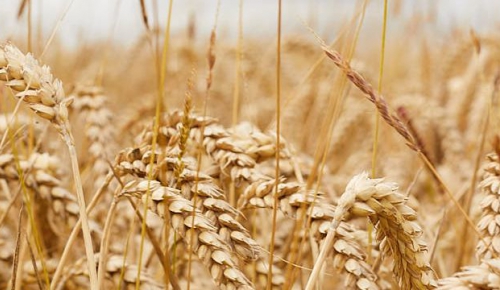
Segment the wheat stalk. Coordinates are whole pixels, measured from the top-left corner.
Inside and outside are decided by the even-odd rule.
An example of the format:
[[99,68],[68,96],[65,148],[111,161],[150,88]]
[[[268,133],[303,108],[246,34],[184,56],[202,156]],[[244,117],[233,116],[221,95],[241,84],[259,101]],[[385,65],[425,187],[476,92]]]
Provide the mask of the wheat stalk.
[[91,282],[91,288],[96,290],[97,276],[95,266],[94,252],[92,246],[92,240],[85,208],[85,202],[74,141],[69,124],[68,117],[68,107],[73,99],[65,98],[65,94],[60,80],[54,79],[48,66],[40,66],[37,60],[30,54],[24,55],[21,51],[11,44],[0,47],[0,80],[6,81],[6,86],[17,92],[16,97],[21,98],[29,107],[33,111],[41,117],[51,122],[65,142],[70,154],[74,180],[76,185],[79,213],[82,218],[82,228],[88,265],[89,274]]

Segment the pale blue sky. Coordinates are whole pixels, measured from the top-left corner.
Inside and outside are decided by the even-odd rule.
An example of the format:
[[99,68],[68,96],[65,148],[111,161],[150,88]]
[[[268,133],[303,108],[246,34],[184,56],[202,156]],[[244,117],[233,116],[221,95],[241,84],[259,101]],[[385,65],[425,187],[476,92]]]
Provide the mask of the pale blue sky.
[[[118,22],[113,36],[115,40],[125,44],[133,43],[144,30],[140,14],[139,0],[75,0],[72,5],[58,33],[66,45],[73,46],[85,41],[107,39],[112,25],[118,10]],[[450,27],[458,27],[468,30],[472,28],[479,32],[498,31],[499,23],[500,1],[490,0],[401,0],[403,4],[402,14],[396,17],[390,14],[389,28],[397,29],[404,19],[408,19],[419,13],[424,16],[435,10],[437,22],[427,26],[433,31],[448,31]],[[303,34],[308,33],[302,24],[300,18],[309,21],[314,20],[316,30],[324,36],[330,31],[334,33],[343,22],[350,18],[356,6],[363,1],[345,0],[283,0],[283,21],[285,34]],[[217,0],[174,0],[172,28],[174,33],[183,33],[187,24],[190,13],[194,13],[197,20],[198,34],[204,38],[208,35],[214,21]],[[277,0],[244,0],[244,31],[246,36],[273,37],[276,29],[276,12]],[[34,4],[33,10],[34,24],[38,24],[41,15],[43,36],[47,38],[59,17],[72,0],[32,0]],[[16,11],[21,0],[0,0],[0,18],[2,22],[0,29],[0,42],[13,35],[26,36],[26,20],[17,21]],[[221,6],[219,22],[219,36],[235,36],[238,20],[238,0],[221,0]],[[368,8],[364,30],[379,29],[381,18],[383,0],[372,0]],[[159,0],[160,22],[165,23],[168,0]],[[153,1],[145,0],[151,11]],[[391,9],[396,0],[389,0]]]

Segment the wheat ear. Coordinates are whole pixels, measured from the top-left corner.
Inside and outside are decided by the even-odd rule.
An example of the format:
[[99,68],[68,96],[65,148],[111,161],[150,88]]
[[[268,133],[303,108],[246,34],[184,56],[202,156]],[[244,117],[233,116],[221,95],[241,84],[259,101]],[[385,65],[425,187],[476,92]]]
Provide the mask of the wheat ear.
[[[202,171],[197,173],[196,161],[188,155],[192,152],[186,146],[194,139],[199,137],[199,128],[214,120],[189,116],[175,112],[165,116],[159,130],[158,138],[160,146],[157,150],[157,157],[152,165],[153,178],[152,183],[154,187],[150,189],[152,199],[147,206],[162,217],[169,215],[185,220],[184,227],[172,220],[172,227],[183,237],[184,241],[208,268],[217,284],[227,287],[245,288],[252,287],[250,282],[238,268],[236,262],[221,262],[220,258],[224,257],[233,261],[233,254],[244,260],[255,260],[258,256],[260,247],[250,236],[248,232],[235,218],[240,214],[225,199],[224,193],[215,183],[213,179]],[[147,162],[152,154],[150,129],[146,129],[141,138],[139,147],[125,149],[117,157],[116,173],[120,175],[133,175],[139,184],[147,174],[151,165]],[[147,188],[130,185],[123,194],[140,196],[146,192]],[[211,226],[205,228],[200,228],[197,223],[201,221]],[[217,244],[209,244],[207,238],[216,239]],[[189,131],[183,128],[190,126]],[[169,192],[161,196],[161,192]]]
[[488,163],[485,165],[483,178],[479,185],[480,189],[485,195],[480,205],[482,209],[482,216],[478,224],[478,228],[484,236],[484,239],[479,241],[476,248],[476,256],[480,259],[489,259],[500,256],[500,227],[497,222],[500,217],[500,158],[497,153],[492,153],[487,155]]
[[[106,271],[104,287],[100,289],[135,289],[135,285],[138,279],[141,281],[141,286],[137,289],[146,290],[160,290],[165,289],[164,285],[156,281],[154,275],[145,269],[142,269],[138,277],[137,272],[137,265],[124,262],[126,259],[120,255],[111,255],[103,267]],[[85,289],[89,286],[79,277],[88,277],[88,273],[84,265],[85,263],[85,258],[81,258],[71,265],[67,265],[66,274],[61,280],[61,286],[57,289]]]
[[[215,184],[215,180],[203,172],[196,175],[196,162],[188,156],[179,159],[179,152],[187,151],[183,154],[189,155],[189,148],[179,148],[179,144],[191,141],[177,142],[182,136],[187,134],[181,132],[183,127],[182,123],[189,123],[191,127],[189,135],[191,140],[199,136],[198,131],[204,122],[202,118],[189,116],[190,121],[182,121],[183,116],[175,112],[165,117],[166,121],[159,129],[159,137],[166,146],[158,149],[165,150],[164,159],[159,157],[155,162],[154,174],[157,180],[166,185],[180,189],[183,197],[195,203],[198,208],[217,225],[219,232],[231,246],[238,256],[246,260],[255,260],[259,253],[259,248],[256,242],[251,239],[247,230],[235,219],[240,213],[225,200],[224,192]],[[117,173],[121,175],[129,174],[141,178],[145,176],[148,165],[147,160],[151,153],[150,139],[151,131],[145,132],[138,148],[128,148],[121,151],[117,158]]]
[[[397,191],[397,184],[385,182],[381,179],[370,179],[367,173],[362,173],[352,178],[348,185],[344,194],[348,196],[339,200],[344,203],[339,205],[341,209],[336,210],[335,218],[342,218],[347,211],[359,216],[367,216],[374,225],[377,232],[376,236],[380,244],[382,255],[392,255],[394,259],[393,271],[400,286],[404,289],[432,289],[437,285],[433,277],[433,271],[425,255],[427,247],[424,241],[420,239],[421,229],[415,221],[416,217],[415,211],[406,205],[407,197]],[[316,278],[314,268],[307,286],[313,285]],[[336,226],[339,222],[334,219],[330,228],[329,235],[336,230]],[[322,268],[319,259],[314,267]]]
[[468,289],[477,290],[489,290],[500,289],[500,259],[492,259],[490,260],[484,260],[479,266],[468,266],[463,268],[461,272],[456,273],[451,277],[449,277],[439,280],[439,285],[435,290],[470,290]]
[[[43,202],[38,206],[39,210],[39,214],[43,214],[43,217],[39,216],[40,219],[49,223],[42,226],[49,226],[52,231],[58,235],[63,234],[62,229],[66,226],[72,225],[76,220],[78,213],[78,206],[75,198],[70,192],[61,186],[61,177],[57,169],[60,163],[59,159],[46,153],[33,153],[27,159],[23,158],[19,160],[20,169],[25,172],[24,177],[25,185],[36,192],[38,200]],[[14,155],[10,154],[0,155],[0,178],[7,180],[19,180],[20,177],[17,169]],[[64,222],[67,224],[55,224],[58,222]]]
[[[169,220],[173,229],[177,231],[183,238],[186,243],[193,241],[191,248],[198,256],[201,261],[207,266],[213,278],[220,287],[225,287],[225,289],[253,289],[251,283],[246,277],[238,268],[237,264],[231,256],[231,252],[230,248],[221,235],[217,233],[217,228],[212,221],[208,218],[199,210],[197,210],[192,202],[182,197],[181,191],[170,187],[162,186],[160,182],[154,180],[150,181],[143,179],[139,179],[128,182],[121,195],[137,197],[146,202],[146,193],[151,191],[151,198],[147,207],[164,219],[169,214]],[[191,235],[195,236],[191,240]]]
[[94,254],[88,221],[83,190],[74,141],[69,124],[68,117],[68,107],[71,103],[71,98],[65,98],[65,94],[60,80],[54,79],[50,71],[49,67],[40,65],[36,59],[30,54],[24,55],[18,48],[10,44],[0,47],[0,80],[6,81],[6,86],[17,92],[16,97],[20,98],[39,116],[51,122],[65,142],[70,154],[73,174],[77,193],[77,199],[79,208],[79,212],[82,219],[82,229],[91,284],[91,289],[97,289],[97,278]]
[[102,183],[105,177],[110,170],[108,163],[108,159],[114,151],[115,147],[115,133],[112,126],[108,126],[113,122],[113,115],[107,106],[107,101],[108,97],[104,94],[103,88],[96,86],[91,86],[77,85],[75,89],[70,96],[74,99],[71,107],[75,109],[85,118],[85,136],[88,142],[88,153],[90,154],[87,163],[91,165],[94,179],[94,189],[97,189]]
[[[279,184],[278,192],[275,191],[273,185],[275,184],[273,179],[263,179],[253,181],[245,190],[239,201],[239,209],[262,208],[272,208],[275,194],[279,201],[279,209],[286,215],[290,217],[296,217],[298,212],[301,208],[305,208],[307,214],[311,221],[310,229],[311,235],[315,237],[320,245],[325,244],[324,235],[334,216],[335,208],[320,195],[305,191],[305,184],[284,181]],[[347,278],[344,283],[345,287],[360,289],[379,289],[376,282],[377,276],[366,262],[366,255],[355,239],[353,233],[353,227],[346,223],[341,221],[338,226],[337,239],[334,244],[330,246],[333,253],[333,266],[338,269],[347,274]]]

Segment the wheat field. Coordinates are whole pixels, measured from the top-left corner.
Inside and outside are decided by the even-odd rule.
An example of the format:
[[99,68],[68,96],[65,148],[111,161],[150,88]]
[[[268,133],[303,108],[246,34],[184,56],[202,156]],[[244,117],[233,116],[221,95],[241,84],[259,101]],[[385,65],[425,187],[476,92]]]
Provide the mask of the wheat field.
[[[412,18],[401,20],[405,27],[391,32],[391,20],[401,16],[401,1],[360,1],[341,25],[330,31],[303,20],[299,32],[283,32],[282,8],[286,1],[277,0],[272,37],[244,33],[244,0],[239,0],[239,22],[234,24],[237,37],[224,37],[218,22],[220,1],[212,1],[216,15],[207,35],[192,17],[182,30],[170,31],[176,6],[169,0],[168,11],[159,12],[153,1],[138,0],[136,16],[142,18],[142,35],[128,47],[110,39],[72,47],[66,46],[56,24],[52,36],[41,37],[32,18],[32,0],[16,2],[18,24],[27,26],[26,33],[18,33],[0,41],[0,289],[423,289],[500,289],[500,35],[456,27],[446,32],[429,32],[422,23],[439,20]],[[376,36],[362,34],[371,5],[378,5]],[[164,17],[164,27],[155,17]]]

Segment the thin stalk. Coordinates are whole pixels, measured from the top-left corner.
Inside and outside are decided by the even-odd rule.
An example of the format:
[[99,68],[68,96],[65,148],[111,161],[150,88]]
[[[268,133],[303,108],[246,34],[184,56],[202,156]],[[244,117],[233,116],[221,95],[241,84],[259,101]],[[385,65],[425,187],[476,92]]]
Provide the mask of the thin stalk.
[[[258,233],[257,232],[257,211],[252,211],[251,214],[250,221],[251,227],[251,231],[252,237],[256,237]],[[251,278],[252,284],[256,284],[258,272],[257,271],[257,265],[256,261],[252,261],[252,266],[251,264],[252,272],[252,280]]]
[[[492,107],[492,102],[498,88],[494,83],[492,93],[490,98],[488,98],[488,102],[483,123],[483,127],[481,131],[480,143],[477,152],[469,190],[466,195],[464,199],[464,208],[466,212],[470,214],[471,205],[472,201],[472,197],[476,189],[477,177],[481,163],[483,155],[484,147],[490,123],[490,119]],[[463,255],[459,260],[455,270],[456,272],[467,260],[467,255]],[[464,239],[459,246],[459,252],[463,252],[464,249],[468,240]],[[463,235],[464,237],[468,235],[468,229],[467,224],[465,221],[463,227]],[[481,74],[481,79],[483,77]]]
[[[169,272],[165,274],[167,274],[168,278],[167,282],[171,285],[174,290],[180,290],[179,282],[177,278],[174,274],[173,271],[169,271],[170,267],[170,261],[168,253],[164,254],[161,248],[160,243],[155,237],[154,232],[148,227],[146,227],[147,231],[146,232],[150,240],[155,252],[157,255],[165,272]],[[140,209],[134,202],[131,197],[127,197],[127,199],[133,208],[138,218],[141,223],[143,222],[143,218],[141,214]]]
[[163,103],[163,99],[165,91],[166,71],[170,42],[170,38],[171,22],[172,12],[173,0],[169,0],[169,6],[168,15],[165,33],[164,38],[164,44],[162,52],[162,57],[161,62],[159,91],[161,96],[159,100],[161,106],[165,106],[166,111],[168,111],[168,105]]
[[[340,116],[342,104],[347,94],[345,88],[347,81],[347,77],[340,77],[338,86],[334,85],[334,87],[340,88],[339,92],[340,96],[336,98],[331,97],[328,108],[329,116],[331,116],[325,124],[326,132],[323,130],[322,136],[326,134],[325,143],[320,143],[317,148],[315,155],[315,164],[320,166],[314,166],[316,172],[313,178],[308,178],[307,188],[312,188],[314,179],[317,180],[314,192],[314,199],[311,205],[310,211],[314,206],[320,187],[324,168],[326,164],[328,153],[332,139],[333,130],[334,130],[336,122]],[[352,44],[349,50],[349,59],[353,58],[362,26],[364,22],[366,7],[368,3],[368,0],[364,0],[358,24],[357,24]],[[291,277],[285,283],[285,289],[289,289],[293,283],[295,276],[294,269],[290,263],[287,268],[287,277]],[[301,261],[302,257],[302,249],[306,242],[307,234],[305,234],[301,240],[300,245],[298,248],[298,256],[297,261]],[[305,206],[301,206],[299,222],[304,220],[306,211]],[[297,223],[294,232],[301,232],[302,228],[302,223]],[[306,228],[311,222],[311,211],[309,213],[305,224]],[[292,256],[290,261],[295,263],[295,256]],[[292,243],[297,243],[295,237]],[[353,19],[355,19],[357,15],[355,15]]]
[[[295,88],[299,88],[303,86],[320,66],[327,57],[323,54],[317,58],[317,59],[307,72],[301,79],[295,87]],[[329,46],[332,47],[339,43],[339,42],[345,35],[349,30],[350,26],[351,28],[352,20],[348,24],[344,24],[342,28],[338,31],[336,37],[333,41],[329,43]],[[293,99],[299,95],[300,90],[294,88],[295,93],[285,98],[283,104],[283,108],[286,109]],[[364,8],[360,8],[362,9],[357,10],[353,19],[357,18],[362,13],[364,13]]]
[[[16,249],[19,259],[18,263],[21,263],[26,260],[27,248],[27,244],[22,238],[20,243],[19,248]],[[16,274],[16,280],[22,282],[20,283],[16,283],[16,287],[10,288],[10,290],[23,290],[22,285],[23,287],[22,279],[25,271],[23,266],[19,267]],[[31,225],[29,223],[26,225],[28,233],[29,232],[31,232]],[[21,235],[22,237],[22,232]]]
[[[170,223],[164,223],[163,228],[163,237],[164,241],[163,244],[164,244],[163,251],[160,247],[160,252],[164,253],[164,255],[162,259],[161,258],[161,262],[164,267],[164,284],[168,286],[171,282],[170,276],[173,276],[173,273],[171,269],[170,256],[170,251],[169,253],[170,245],[169,241],[170,231]],[[166,217],[165,220],[170,219],[170,217]]]
[[17,233],[16,238],[16,245],[13,257],[13,262],[11,280],[11,289],[16,289],[16,286],[18,274],[18,270],[20,249],[22,238],[21,240],[22,226],[22,218],[23,206],[21,206],[21,208],[19,212],[18,225]]
[[27,13],[28,11],[27,20],[28,31],[27,36],[27,45],[28,51],[33,51],[32,48],[32,2],[31,0],[27,0]]
[[[160,116],[163,105],[163,99],[165,91],[164,84],[165,86],[166,70],[167,60],[170,37],[170,28],[173,0],[169,0],[169,8],[167,22],[167,27],[165,32],[164,47],[163,45],[162,57],[159,75],[158,88],[158,93],[156,102],[155,119],[153,129],[153,133],[151,151],[151,156],[149,162],[150,167],[147,178],[148,180],[148,189],[146,193],[146,200],[143,207],[143,216],[144,218],[141,227],[141,238],[138,261],[137,273],[137,277],[139,277],[142,270],[142,258],[144,251],[144,244],[146,232],[146,224],[150,195],[149,184],[152,179],[157,141],[160,122]],[[140,279],[136,279],[135,290],[139,290],[140,286]]]
[[38,272],[38,267],[36,263],[36,257],[31,246],[31,244],[27,232],[24,232],[26,247],[28,248],[32,264],[35,275],[39,289],[44,289],[44,287],[41,280],[39,270]]
[[7,139],[6,139],[10,131],[11,124],[13,123],[18,111],[19,111],[21,103],[22,105],[24,98],[25,97],[21,97],[16,103],[16,105],[11,115],[10,119],[7,124],[7,127],[4,133],[0,142],[0,148],[1,150],[4,146]]
[[[10,210],[19,196],[22,191],[24,194],[23,189],[24,183],[20,183],[19,187],[13,197],[11,194],[7,194],[8,198],[10,199],[9,203],[0,217],[0,229]],[[47,132],[48,124],[46,124],[43,131],[40,136],[39,140],[35,145],[29,152],[35,152],[39,149],[43,139]],[[21,177],[27,174],[29,174],[33,167],[35,160],[33,160],[26,170],[19,175]],[[15,136],[18,135],[21,129],[13,133],[9,138],[13,142]],[[9,131],[11,125],[8,125],[6,131]],[[4,150],[0,146],[0,151]],[[14,150],[17,147],[13,147]],[[10,144],[9,142],[6,146]],[[10,122],[12,122],[12,118],[11,120]]]
[[63,13],[59,18],[55,26],[52,31],[50,36],[42,51],[39,58],[42,59],[45,54],[48,50],[48,49],[54,38],[57,32],[65,17],[75,0],[71,0],[66,7]]
[[126,266],[126,261],[129,251],[131,238],[133,234],[135,231],[135,220],[136,222],[135,216],[133,216],[130,222],[129,230],[127,236],[125,243],[123,257],[122,265],[119,278],[118,284],[116,289],[123,289],[122,281],[124,281],[125,272]]
[[[232,126],[234,127],[238,122],[240,102],[240,78],[242,73],[241,68],[242,56],[243,34],[243,14],[242,16],[243,8],[243,0],[239,0],[239,7],[238,30],[238,36],[236,56],[235,82],[234,86],[233,97],[232,120]],[[232,206],[236,206],[236,190],[235,186],[234,181],[231,180],[229,187],[230,194],[229,195],[229,201]]]
[[267,280],[267,289],[272,290],[273,264],[273,260],[275,244],[275,238],[277,223],[278,193],[279,191],[280,159],[280,150],[281,104],[281,33],[282,11],[282,1],[278,0],[278,16],[276,58],[276,156],[275,179],[275,190],[272,215],[272,226],[269,255],[269,260],[268,262],[269,266]]
[[44,275],[44,281],[47,287],[50,285],[48,272],[47,269],[42,244],[36,223],[36,218],[35,220],[32,198],[25,182],[26,173],[22,169],[19,160],[18,149],[12,141],[12,150],[14,157],[16,169],[18,173],[21,190],[23,194],[23,204],[25,204],[27,208],[27,212],[30,226],[32,231],[36,246],[37,252],[40,258]]
[[[59,263],[54,273],[50,289],[53,290],[58,289],[58,284],[63,272],[65,266],[71,250],[76,239],[81,229],[82,225],[82,218],[81,215],[77,222],[73,228],[71,233],[66,242],[65,247],[61,256],[59,260]],[[89,215],[95,207],[105,192],[105,188],[109,185],[113,177],[113,173],[109,173],[106,178],[103,184],[97,191],[94,195],[86,210],[87,215]]]
[[[382,31],[381,49],[379,73],[378,86],[377,90],[379,95],[382,94],[383,75],[384,69],[385,54],[386,36],[387,18],[388,4],[388,0],[384,0],[383,26]],[[376,162],[378,150],[379,137],[380,125],[380,114],[376,109],[375,127],[373,144],[372,159],[372,167],[371,174],[372,178],[376,178]]]
[[240,84],[241,68],[242,56],[243,34],[243,17],[242,13],[243,9],[243,0],[239,0],[239,7],[238,30],[238,38],[236,56],[236,61],[235,80],[233,96],[232,125],[234,126],[238,123],[238,119],[240,102]]
[[[453,196],[453,195],[449,189],[446,185],[441,177],[430,161],[428,159],[422,152],[418,152],[419,157],[423,160],[426,165],[431,171],[436,178],[442,185],[445,192],[453,203],[464,217],[468,225],[472,228],[482,242],[486,243],[483,236],[474,223],[460,204],[457,198]],[[496,253],[492,252],[493,258],[499,258]]]
[[[383,24],[382,33],[381,45],[380,60],[379,72],[378,85],[377,90],[379,95],[382,94],[383,77],[384,69],[385,56],[386,34],[387,23],[388,5],[388,1],[384,0]],[[372,178],[376,178],[376,167],[378,150],[380,130],[380,114],[377,109],[376,112],[375,121],[375,125],[373,141],[372,161],[371,176]],[[373,226],[368,220],[367,222],[368,244],[368,256],[367,260],[371,262],[372,256],[371,258],[372,249],[371,251]]]
[[[218,0],[214,24],[211,32],[208,53],[208,74],[206,80],[206,88],[203,106],[203,118],[207,116],[208,105],[213,79],[213,70],[216,60],[216,56],[214,51],[216,40],[216,32],[220,8],[220,0]],[[197,205],[197,197],[199,181],[199,175],[201,170],[203,143],[203,138],[205,130],[205,123],[203,122],[200,129],[200,143],[196,155],[197,165],[194,183],[194,189],[193,204]],[[189,290],[191,285],[192,259],[194,239],[195,235],[191,234],[188,249],[188,265],[187,286],[187,290]],[[195,213],[196,207],[193,206],[191,228],[194,229]]]
[[104,289],[104,284],[103,286],[107,259],[107,255],[110,237],[111,229],[114,219],[118,202],[116,195],[115,195],[111,204],[109,208],[103,230],[103,235],[101,241],[101,245],[99,253],[100,253],[99,260],[97,280],[98,282],[98,289]]
[[82,221],[82,229],[87,260],[87,264],[90,278],[90,288],[93,289],[98,290],[96,267],[94,253],[88,220],[82,182],[78,162],[76,149],[74,143],[74,139],[68,126],[61,126],[61,134],[68,148],[71,161],[73,176],[75,184],[80,217]]
[[0,229],[6,218],[8,213],[20,195],[21,191],[22,190],[18,190],[15,194],[9,201],[7,206],[5,209],[5,210],[0,217]]
[[340,223],[340,219],[333,224],[329,226],[334,230],[329,230],[324,242],[323,246],[321,248],[320,253],[315,263],[306,285],[305,290],[313,290],[318,279],[320,272],[323,267],[324,262],[331,249],[331,245],[333,244],[337,228]]

